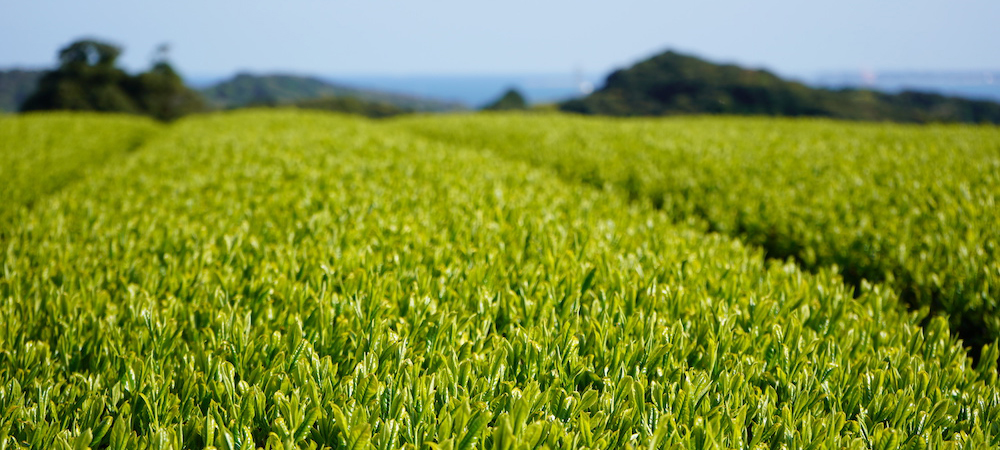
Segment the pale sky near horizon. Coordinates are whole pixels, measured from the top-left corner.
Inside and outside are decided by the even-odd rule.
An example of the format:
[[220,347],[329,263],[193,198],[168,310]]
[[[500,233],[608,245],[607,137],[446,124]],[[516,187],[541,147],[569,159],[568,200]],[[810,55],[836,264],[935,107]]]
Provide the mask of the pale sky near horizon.
[[369,74],[392,75],[531,73],[572,73],[603,74],[669,48],[713,60],[766,68],[788,76],[850,70],[923,70],[932,71],[1000,69],[1000,1],[858,0],[809,2],[784,0],[672,2],[645,0],[596,1],[582,0],[509,0],[498,2],[459,0],[411,2],[324,0],[139,0],[44,0],[20,1],[0,0],[0,68],[40,68],[54,66],[58,49],[77,38],[94,36],[123,46],[122,64],[133,71],[146,68],[157,44],[170,43],[172,63],[185,75],[227,75],[241,70],[332,75]]

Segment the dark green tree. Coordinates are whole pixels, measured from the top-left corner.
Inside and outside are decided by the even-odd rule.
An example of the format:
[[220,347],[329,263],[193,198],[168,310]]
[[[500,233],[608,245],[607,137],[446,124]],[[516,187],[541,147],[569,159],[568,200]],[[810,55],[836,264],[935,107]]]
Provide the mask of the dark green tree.
[[60,66],[56,69],[45,73],[39,81],[36,91],[25,100],[21,107],[21,111],[50,110],[82,110],[127,112],[136,113],[138,109],[133,101],[122,88],[122,84],[129,76],[114,65],[121,52],[119,48],[110,44],[93,40],[84,40],[75,42],[64,48],[59,53]]
[[121,52],[120,48],[111,44],[94,40],[82,40],[73,43],[61,50],[59,54],[59,59],[62,66],[67,67],[74,66],[78,67],[89,66],[114,67],[116,61]]
[[492,110],[496,111],[501,110],[525,110],[528,106],[526,101],[521,93],[515,89],[511,88],[506,91],[501,97],[484,107],[484,110]]
[[45,73],[39,81],[36,91],[25,100],[21,106],[20,111],[58,110],[72,110],[133,113],[149,115],[162,120],[173,120],[185,114],[205,110],[204,102],[198,94],[185,86],[181,78],[165,60],[165,46],[160,49],[158,58],[150,71],[132,76],[115,65],[122,49],[109,43],[93,40],[80,40],[59,51],[59,67]]
[[206,103],[200,95],[186,86],[181,78],[167,60],[168,46],[164,44],[157,49],[152,68],[148,71],[130,78],[125,84],[125,89],[136,102],[141,110],[146,114],[165,121],[174,120],[185,115],[206,110]]

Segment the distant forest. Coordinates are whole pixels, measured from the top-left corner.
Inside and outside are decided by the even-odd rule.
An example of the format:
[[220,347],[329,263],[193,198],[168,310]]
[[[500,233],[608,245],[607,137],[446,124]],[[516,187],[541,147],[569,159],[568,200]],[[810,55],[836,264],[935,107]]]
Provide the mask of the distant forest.
[[[0,111],[25,111],[59,109],[127,112],[147,115],[167,121],[195,112],[223,109],[278,106],[328,110],[375,117],[385,117],[415,112],[445,112],[465,109],[461,104],[337,85],[312,77],[288,75],[260,75],[242,74],[198,91],[188,88],[164,57],[154,60],[151,70],[131,76],[115,65],[122,48],[104,42],[90,40],[74,42],[58,52],[59,67],[48,71],[17,70],[0,72]],[[859,89],[819,89],[783,79],[767,71],[712,63],[695,57],[668,51],[610,74],[602,88],[587,96],[555,105],[564,112],[614,116],[656,116],[686,114],[712,114],[826,117],[851,120],[927,123],[931,122],[1000,123],[1000,103],[919,92],[886,93]],[[519,110],[529,108],[522,95],[512,88],[484,109],[494,110]]]

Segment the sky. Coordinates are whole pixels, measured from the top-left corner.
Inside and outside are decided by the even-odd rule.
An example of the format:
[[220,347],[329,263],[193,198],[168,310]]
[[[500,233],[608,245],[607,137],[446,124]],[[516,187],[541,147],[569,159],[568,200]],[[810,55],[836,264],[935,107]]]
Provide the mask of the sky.
[[668,49],[693,54],[718,62],[732,62],[794,76],[834,71],[881,70],[955,71],[1000,69],[1000,0],[845,0],[839,1],[741,0],[670,1],[644,0],[595,1],[585,0],[442,0],[438,1],[366,0],[0,0],[0,68],[42,68],[54,66],[58,49],[80,37],[100,38],[124,47],[122,63],[129,70],[145,70],[158,44],[170,44],[170,59],[179,71],[190,76],[222,76],[241,71],[336,75],[383,75],[568,73],[603,74]]

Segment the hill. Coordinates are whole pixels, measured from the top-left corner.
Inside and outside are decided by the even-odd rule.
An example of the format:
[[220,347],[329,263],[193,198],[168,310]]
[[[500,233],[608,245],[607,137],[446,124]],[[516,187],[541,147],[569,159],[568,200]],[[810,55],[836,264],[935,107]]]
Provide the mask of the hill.
[[1000,123],[1000,104],[988,101],[971,100],[919,92],[905,92],[894,94],[852,89],[832,90],[812,88],[800,83],[785,80],[765,70],[756,70],[728,64],[716,64],[691,56],[668,51],[625,69],[615,71],[607,77],[604,87],[585,98],[567,101],[560,105],[563,110],[576,113],[622,116],[650,116],[680,114],[721,114],[828,117],[855,120],[883,120],[921,123],[932,122]]
[[36,88],[39,80],[45,71],[37,70],[29,70],[13,69],[15,70],[0,71],[0,112],[16,112],[21,104]]
[[365,102],[371,102],[389,105],[404,110],[427,112],[455,111],[465,109],[461,104],[435,100],[400,94],[366,90],[335,84],[313,77],[290,75],[257,75],[242,73],[230,79],[201,90],[202,95],[216,107],[229,109],[253,105],[282,105],[329,97],[352,97]]

